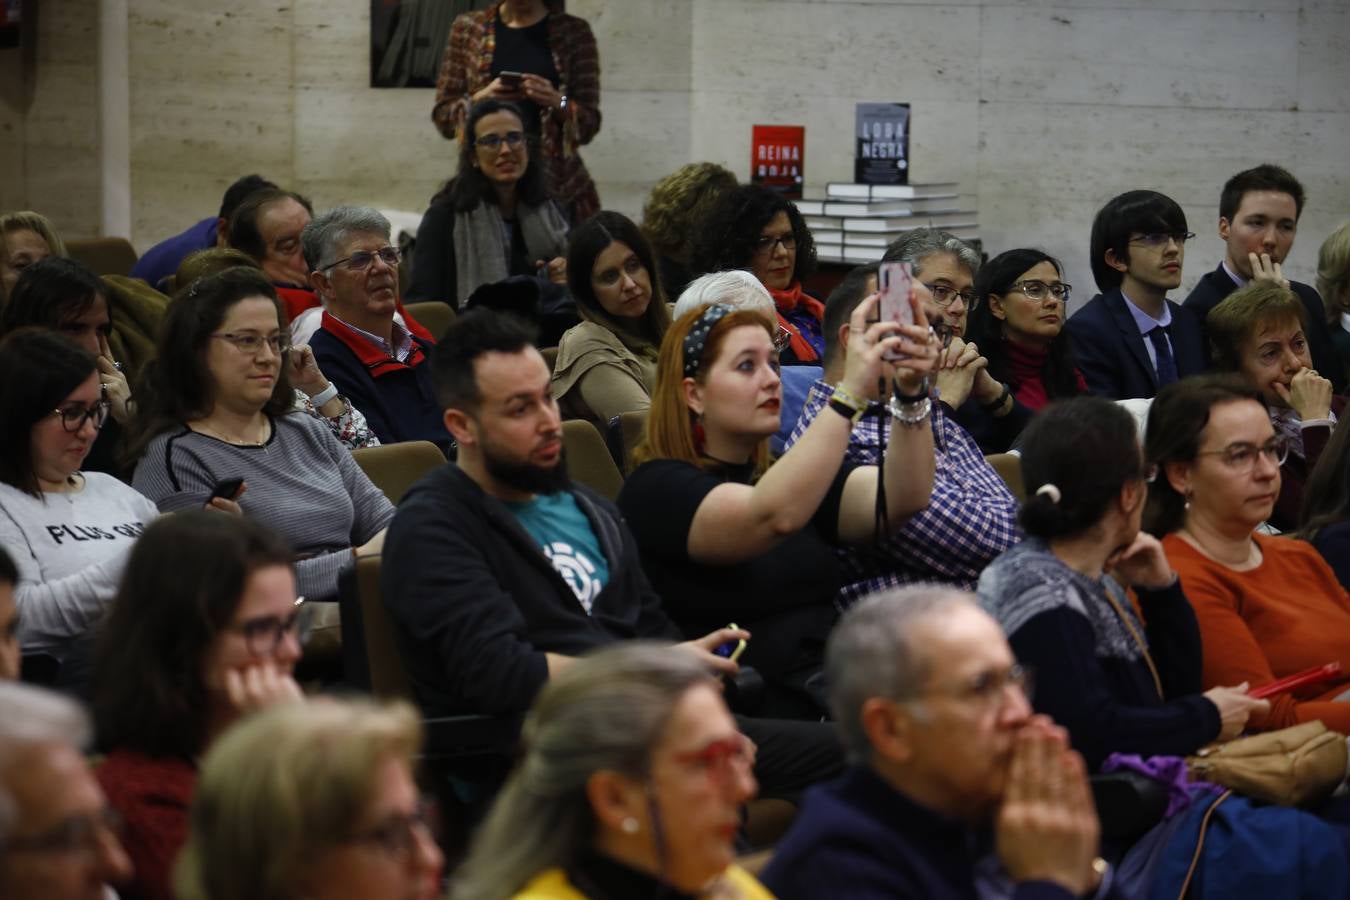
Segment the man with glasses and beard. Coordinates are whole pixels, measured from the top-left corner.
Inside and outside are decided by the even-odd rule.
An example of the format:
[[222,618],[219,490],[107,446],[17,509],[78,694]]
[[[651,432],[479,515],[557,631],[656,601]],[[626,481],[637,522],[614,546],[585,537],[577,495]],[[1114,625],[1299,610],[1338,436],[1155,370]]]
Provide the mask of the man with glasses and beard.
[[[549,370],[525,322],[479,308],[458,317],[438,343],[432,364],[445,427],[459,444],[457,463],[437,469],[412,488],[402,501],[383,548],[382,591],[417,699],[429,717],[468,713],[511,714],[524,712],[546,680],[586,651],[628,638],[679,640],[679,631],[665,614],[641,567],[636,542],[614,505],[586,487],[569,481],[564,460],[560,414],[551,394]],[[819,723],[744,719],[741,726],[759,746],[757,772],[765,793],[788,796],[839,771],[842,761],[832,727]],[[741,630],[724,628],[680,645],[703,660],[714,673],[735,674],[736,663],[711,651],[723,644],[751,636]]]

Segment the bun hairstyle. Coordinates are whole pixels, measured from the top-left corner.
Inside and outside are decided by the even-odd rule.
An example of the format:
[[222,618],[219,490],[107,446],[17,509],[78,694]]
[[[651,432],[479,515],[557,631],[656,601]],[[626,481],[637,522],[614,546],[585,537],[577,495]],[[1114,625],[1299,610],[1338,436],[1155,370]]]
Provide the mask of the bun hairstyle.
[[1031,536],[1048,539],[1079,535],[1098,524],[1125,484],[1141,479],[1144,471],[1138,433],[1133,417],[1116,403],[1097,397],[1082,396],[1050,404],[1033,419],[1023,435],[1021,463],[1023,479],[1030,493],[1023,505],[1019,517],[1023,529]]

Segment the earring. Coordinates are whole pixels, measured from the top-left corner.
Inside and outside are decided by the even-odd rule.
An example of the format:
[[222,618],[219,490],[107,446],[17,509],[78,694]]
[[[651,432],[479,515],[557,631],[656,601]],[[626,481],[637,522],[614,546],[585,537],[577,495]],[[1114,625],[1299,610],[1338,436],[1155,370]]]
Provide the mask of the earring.
[[635,818],[630,816],[624,819],[621,823],[621,830],[626,834],[632,835],[637,834],[640,828],[639,821]]
[[1184,497],[1184,509],[1189,511],[1191,507],[1191,503],[1193,496],[1193,490],[1188,486],[1185,490],[1183,497]]

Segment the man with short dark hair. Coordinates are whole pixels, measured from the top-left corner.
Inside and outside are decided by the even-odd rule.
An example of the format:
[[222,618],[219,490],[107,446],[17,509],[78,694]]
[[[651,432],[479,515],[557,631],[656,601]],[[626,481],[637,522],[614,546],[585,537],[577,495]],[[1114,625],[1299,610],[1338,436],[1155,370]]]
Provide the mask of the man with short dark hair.
[[318,295],[309,287],[309,271],[302,250],[302,233],[313,217],[313,206],[307,198],[297,193],[276,188],[253,191],[240,203],[229,223],[228,246],[242,251],[254,258],[272,283],[285,307],[288,319],[294,319],[302,311],[319,305]]
[[1204,275],[1183,303],[1199,319],[1203,334],[1207,313],[1233,291],[1253,280],[1281,283],[1294,291],[1308,311],[1305,333],[1314,369],[1332,381],[1334,391],[1341,394],[1347,386],[1347,375],[1336,352],[1327,326],[1323,300],[1313,286],[1286,279],[1281,268],[1291,251],[1305,200],[1304,188],[1290,172],[1274,164],[1265,164],[1237,173],[1225,183],[1220,200],[1218,233],[1226,246],[1225,256],[1216,269]]
[[1207,355],[1200,326],[1191,311],[1166,298],[1167,292],[1180,286],[1186,242],[1196,235],[1188,230],[1184,212],[1173,199],[1155,191],[1135,189],[1111,199],[1094,217],[1090,242],[1091,267],[1100,292],[1066,321],[1078,367],[1092,393],[1112,399],[1151,398],[1166,384],[1207,369]]

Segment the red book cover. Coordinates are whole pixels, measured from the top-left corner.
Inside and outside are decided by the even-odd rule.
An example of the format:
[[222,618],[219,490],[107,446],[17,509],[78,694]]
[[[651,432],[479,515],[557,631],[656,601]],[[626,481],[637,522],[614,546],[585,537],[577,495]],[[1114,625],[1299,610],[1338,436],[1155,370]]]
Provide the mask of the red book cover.
[[783,193],[786,197],[797,199],[801,197],[803,188],[804,126],[753,125],[752,133],[751,182],[761,184]]

